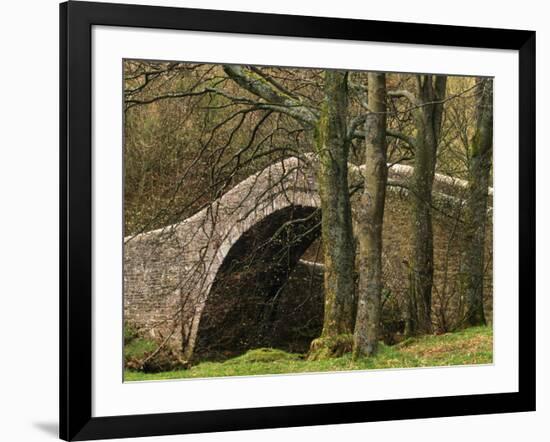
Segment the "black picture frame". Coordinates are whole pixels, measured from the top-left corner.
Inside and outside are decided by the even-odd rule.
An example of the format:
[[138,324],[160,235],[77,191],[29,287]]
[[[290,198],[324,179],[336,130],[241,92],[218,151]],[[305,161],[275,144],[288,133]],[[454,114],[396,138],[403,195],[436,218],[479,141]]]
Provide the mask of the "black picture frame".
[[[535,32],[529,31],[297,16],[69,1],[60,5],[60,438],[67,440],[83,440],[314,425],[526,411],[535,411]],[[519,392],[373,401],[139,415],[92,417],[92,91],[92,53],[91,30],[94,25],[319,38],[517,50],[519,55],[519,298]]]

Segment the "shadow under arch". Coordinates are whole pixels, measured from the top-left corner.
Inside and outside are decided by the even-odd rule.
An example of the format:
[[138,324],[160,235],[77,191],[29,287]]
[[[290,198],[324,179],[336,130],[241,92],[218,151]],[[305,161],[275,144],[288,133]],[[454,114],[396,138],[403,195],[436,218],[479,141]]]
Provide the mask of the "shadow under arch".
[[[323,310],[323,293],[318,289],[314,294],[287,290],[290,275],[294,273],[302,255],[320,235],[321,210],[317,207],[298,205],[290,205],[274,212],[251,227],[233,244],[217,272],[200,319],[194,353],[194,360],[214,359],[219,360],[238,355],[252,348],[267,347],[280,348],[287,351],[301,351],[321,331]],[[322,273],[312,272],[307,276],[302,269],[298,278],[314,277],[317,286],[322,279]]]

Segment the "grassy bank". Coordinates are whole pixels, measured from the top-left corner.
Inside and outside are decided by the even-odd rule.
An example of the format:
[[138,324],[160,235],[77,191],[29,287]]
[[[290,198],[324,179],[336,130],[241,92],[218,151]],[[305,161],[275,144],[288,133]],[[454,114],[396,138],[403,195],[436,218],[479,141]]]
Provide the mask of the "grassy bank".
[[493,345],[492,327],[473,327],[459,332],[436,336],[426,336],[408,340],[394,346],[381,346],[379,354],[373,358],[364,358],[353,362],[349,353],[342,357],[323,361],[305,361],[302,355],[288,353],[274,349],[259,349],[251,350],[241,356],[222,362],[202,362],[188,369],[158,373],[146,373],[131,371],[125,371],[125,381],[135,381],[168,379],[258,375],[290,373],[335,371],[436,366],[482,364],[492,363]]

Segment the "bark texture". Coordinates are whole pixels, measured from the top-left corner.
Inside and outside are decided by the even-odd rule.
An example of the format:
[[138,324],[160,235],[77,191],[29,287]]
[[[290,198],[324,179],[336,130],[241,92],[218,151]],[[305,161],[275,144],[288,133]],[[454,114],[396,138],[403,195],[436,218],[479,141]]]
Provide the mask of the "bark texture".
[[411,259],[410,295],[409,316],[407,323],[407,334],[420,334],[432,333],[431,311],[433,276],[433,238],[432,215],[432,190],[435,171],[437,149],[439,141],[446,86],[446,76],[418,75],[417,80],[418,94],[413,112],[417,131],[415,143],[415,166],[411,186],[413,247]]
[[357,313],[354,336],[353,354],[354,358],[364,355],[370,356],[376,354],[378,347],[382,284],[382,244],[383,221],[387,178],[386,119],[386,81],[385,74],[377,73],[368,73],[368,102],[369,112],[366,118],[365,127],[365,158],[366,168],[364,180],[364,189],[361,198],[361,208],[359,212],[358,227],[359,251],[359,283]]
[[[320,338],[312,342],[310,354],[310,358],[314,359],[338,355],[351,349],[351,336],[353,332],[355,308],[354,279],[354,249],[351,212],[348,183],[348,161],[349,141],[347,137],[347,118],[348,108],[347,73],[342,71],[325,71],[325,96],[316,132],[316,147],[319,158],[318,180],[322,211],[322,233],[325,269],[324,277],[325,297],[323,330]],[[334,339],[339,336],[347,336],[350,338]]]
[[468,196],[465,209],[466,237],[466,247],[464,259],[465,291],[466,312],[465,323],[470,326],[486,324],[483,302],[483,292],[485,241],[487,217],[488,193],[493,146],[493,84],[492,79],[477,79],[479,96],[476,112],[476,125],[475,132],[469,147],[469,167]]

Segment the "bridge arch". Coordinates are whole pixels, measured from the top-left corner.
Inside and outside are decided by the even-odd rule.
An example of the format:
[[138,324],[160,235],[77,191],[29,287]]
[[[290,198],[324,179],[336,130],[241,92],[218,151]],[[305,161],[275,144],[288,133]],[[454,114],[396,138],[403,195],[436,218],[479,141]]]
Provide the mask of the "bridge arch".
[[[124,289],[125,319],[136,324],[156,339],[181,348],[185,359],[191,359],[194,350],[202,314],[214,284],[235,260],[239,249],[250,250],[251,237],[258,241],[266,240],[272,229],[285,228],[286,232],[303,235],[304,230],[314,229],[292,245],[290,269],[317,234],[315,230],[320,218],[319,210],[320,202],[316,188],[313,166],[306,160],[293,157],[270,166],[244,180],[213,203],[196,214],[180,223],[125,239],[125,260]],[[284,277],[282,266],[275,266],[268,271],[275,280]],[[278,253],[272,244],[262,252]],[[273,284],[269,291],[277,290],[277,284]],[[259,230],[263,231],[263,236],[254,234]]]

